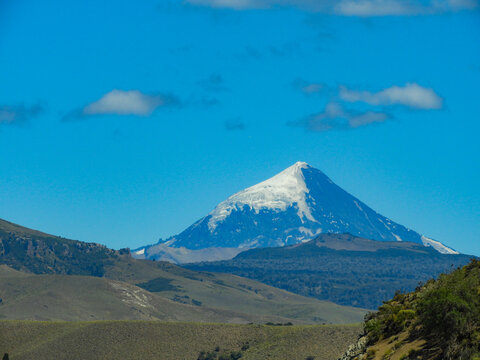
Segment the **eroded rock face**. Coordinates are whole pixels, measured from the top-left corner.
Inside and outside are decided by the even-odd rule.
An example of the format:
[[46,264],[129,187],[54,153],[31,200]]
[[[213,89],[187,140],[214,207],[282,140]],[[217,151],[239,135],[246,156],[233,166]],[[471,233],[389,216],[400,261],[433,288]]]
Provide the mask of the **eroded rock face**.
[[342,357],[337,360],[363,360],[366,358],[367,340],[367,336],[363,336],[359,338],[357,342],[351,345]]

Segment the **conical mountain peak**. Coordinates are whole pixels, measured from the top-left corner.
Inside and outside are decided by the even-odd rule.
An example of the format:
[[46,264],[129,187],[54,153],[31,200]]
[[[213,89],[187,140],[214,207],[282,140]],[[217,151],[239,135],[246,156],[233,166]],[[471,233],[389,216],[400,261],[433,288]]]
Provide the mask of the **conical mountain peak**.
[[165,244],[175,247],[185,247],[189,249],[199,249],[211,247],[250,248],[254,247],[283,246],[307,241],[322,233],[347,233],[364,238],[381,241],[398,241],[413,242],[433,247],[439,252],[452,254],[456,252],[440,243],[405,227],[376,212],[367,205],[335,184],[321,171],[305,163],[299,161],[269,179],[238,192],[217,205],[214,210],[181,233],[169,239]]
[[285,170],[292,168],[299,169],[303,168],[307,168],[311,166],[307,163],[302,161],[297,161],[297,162]]
[[302,169],[306,169],[310,167],[306,162],[298,162],[274,176],[260,183],[239,192],[231,196],[216,207],[210,214],[211,217],[208,224],[210,230],[214,230],[219,222],[223,221],[227,217],[235,210],[241,210],[246,208],[253,211],[257,214],[262,210],[285,211],[286,209],[295,205],[297,208],[297,213],[301,220],[306,219],[315,221],[306,202],[306,195],[309,191],[306,185]]

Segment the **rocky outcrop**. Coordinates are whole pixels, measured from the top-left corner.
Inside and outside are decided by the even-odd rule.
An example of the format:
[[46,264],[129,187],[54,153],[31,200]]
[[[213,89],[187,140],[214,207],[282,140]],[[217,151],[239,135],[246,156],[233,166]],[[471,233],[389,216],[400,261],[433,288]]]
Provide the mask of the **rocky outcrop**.
[[361,360],[365,359],[366,355],[367,343],[367,337],[365,336],[361,336],[356,343],[352,344],[341,358],[337,359],[340,360]]

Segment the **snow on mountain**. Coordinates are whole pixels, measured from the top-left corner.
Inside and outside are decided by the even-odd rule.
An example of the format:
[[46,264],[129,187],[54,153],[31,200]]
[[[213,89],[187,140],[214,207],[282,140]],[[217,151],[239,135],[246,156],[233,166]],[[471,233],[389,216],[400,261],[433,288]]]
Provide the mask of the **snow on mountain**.
[[140,256],[145,254],[145,248],[140,248],[142,249],[133,252],[134,255]]
[[443,254],[459,254],[459,252],[452,249],[444,245],[438,241],[431,239],[425,236],[420,237],[424,246],[430,246],[439,252]]
[[[192,225],[181,233],[160,243],[169,247],[196,250],[210,248],[248,248],[291,245],[307,241],[322,233],[349,233],[356,236],[381,241],[407,241],[429,246],[444,254],[456,254],[457,252],[440,243],[392,221],[377,212],[333,183],[323,172],[310,166],[304,162],[298,162],[269,179],[232,195],[216,206],[212,212]],[[138,252],[137,256],[147,256]]]
[[238,210],[246,206],[253,210],[257,214],[263,209],[267,209],[275,211],[284,211],[289,207],[296,205],[298,209],[297,214],[302,221],[305,217],[312,221],[316,221],[311,214],[310,208],[306,202],[306,196],[309,191],[305,183],[305,180],[301,169],[306,169],[310,166],[304,162],[298,162],[271,178],[265,181],[237,193],[231,196],[226,200],[219,204],[210,214],[210,218],[208,224],[210,231],[216,230],[217,224],[227,218],[233,210]]

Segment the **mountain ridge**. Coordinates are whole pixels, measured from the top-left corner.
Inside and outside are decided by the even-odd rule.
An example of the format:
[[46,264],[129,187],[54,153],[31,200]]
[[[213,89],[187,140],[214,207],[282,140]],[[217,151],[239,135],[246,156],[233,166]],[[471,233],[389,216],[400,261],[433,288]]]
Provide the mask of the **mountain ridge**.
[[199,271],[209,271],[229,273],[249,278],[302,295],[335,302],[343,305],[356,306],[372,309],[378,307],[382,302],[391,298],[397,290],[412,291],[422,282],[458,266],[464,266],[473,257],[468,255],[450,255],[438,253],[433,248],[410,242],[383,242],[357,237],[350,234],[322,234],[311,241],[284,247],[260,248],[250,249],[229,260],[185,264],[181,266]]

